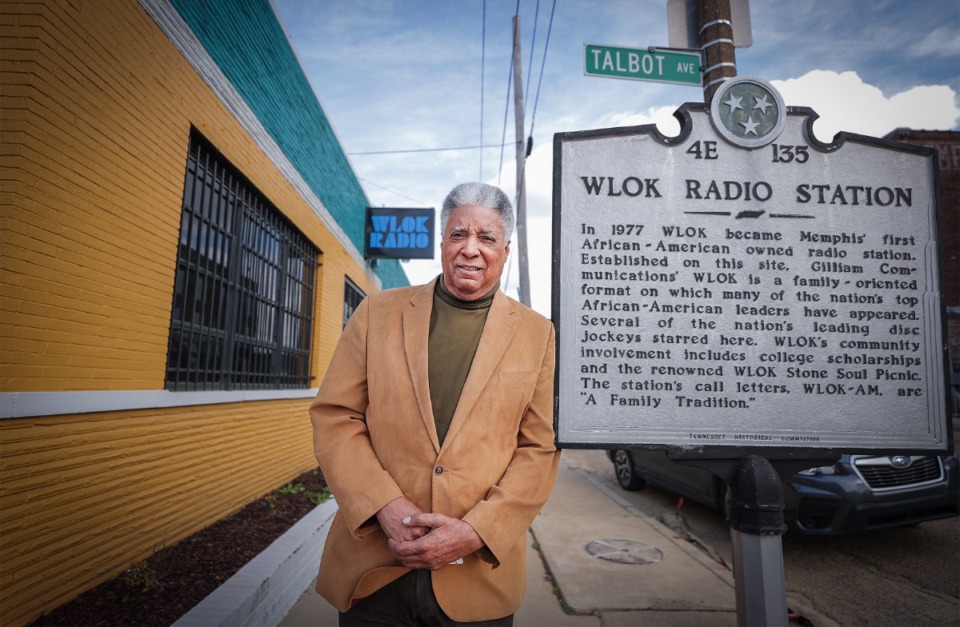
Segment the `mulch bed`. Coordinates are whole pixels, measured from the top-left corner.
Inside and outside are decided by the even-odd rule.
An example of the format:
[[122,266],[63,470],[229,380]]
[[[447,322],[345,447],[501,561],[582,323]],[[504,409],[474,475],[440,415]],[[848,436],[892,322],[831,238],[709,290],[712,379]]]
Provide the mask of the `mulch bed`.
[[301,475],[286,485],[173,546],[164,548],[149,558],[36,620],[32,625],[43,626],[52,625],[68,627],[167,627],[195,606],[327,497],[326,484],[320,471],[316,469]]

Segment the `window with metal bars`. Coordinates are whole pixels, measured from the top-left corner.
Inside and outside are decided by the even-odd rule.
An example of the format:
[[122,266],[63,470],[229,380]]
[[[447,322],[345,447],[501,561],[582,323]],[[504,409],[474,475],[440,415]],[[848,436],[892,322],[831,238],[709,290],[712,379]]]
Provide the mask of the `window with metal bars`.
[[365,297],[365,293],[348,278],[345,278],[343,319],[342,324],[344,328],[356,309]]
[[192,133],[186,173],[165,382],[167,390],[232,390],[310,388],[310,362],[315,274],[319,251],[277,211],[238,171],[199,134]]

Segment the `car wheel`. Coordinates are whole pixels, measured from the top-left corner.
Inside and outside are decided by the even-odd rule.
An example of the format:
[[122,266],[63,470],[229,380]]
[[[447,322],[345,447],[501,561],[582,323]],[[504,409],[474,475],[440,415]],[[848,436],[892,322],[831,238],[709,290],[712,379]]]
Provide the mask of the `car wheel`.
[[642,489],[645,485],[645,481],[642,476],[638,475],[635,471],[631,457],[628,451],[624,450],[616,450],[613,455],[613,461],[616,477],[619,484],[623,489],[630,491],[636,491]]

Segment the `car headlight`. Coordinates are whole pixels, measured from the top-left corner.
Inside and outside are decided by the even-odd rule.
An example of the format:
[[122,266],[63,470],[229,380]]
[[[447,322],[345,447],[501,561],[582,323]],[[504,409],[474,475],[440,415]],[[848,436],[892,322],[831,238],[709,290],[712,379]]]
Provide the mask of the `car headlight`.
[[809,476],[829,475],[833,475],[837,474],[837,468],[834,464],[829,466],[825,466],[807,469],[798,472],[797,474]]

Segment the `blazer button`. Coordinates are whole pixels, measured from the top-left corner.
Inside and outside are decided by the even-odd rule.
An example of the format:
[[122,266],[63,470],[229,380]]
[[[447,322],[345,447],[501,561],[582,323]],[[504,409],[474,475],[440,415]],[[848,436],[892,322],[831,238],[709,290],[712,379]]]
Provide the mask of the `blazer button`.
[[434,471],[436,475],[440,475],[444,472],[444,468],[442,466],[438,465],[435,469],[435,471]]

